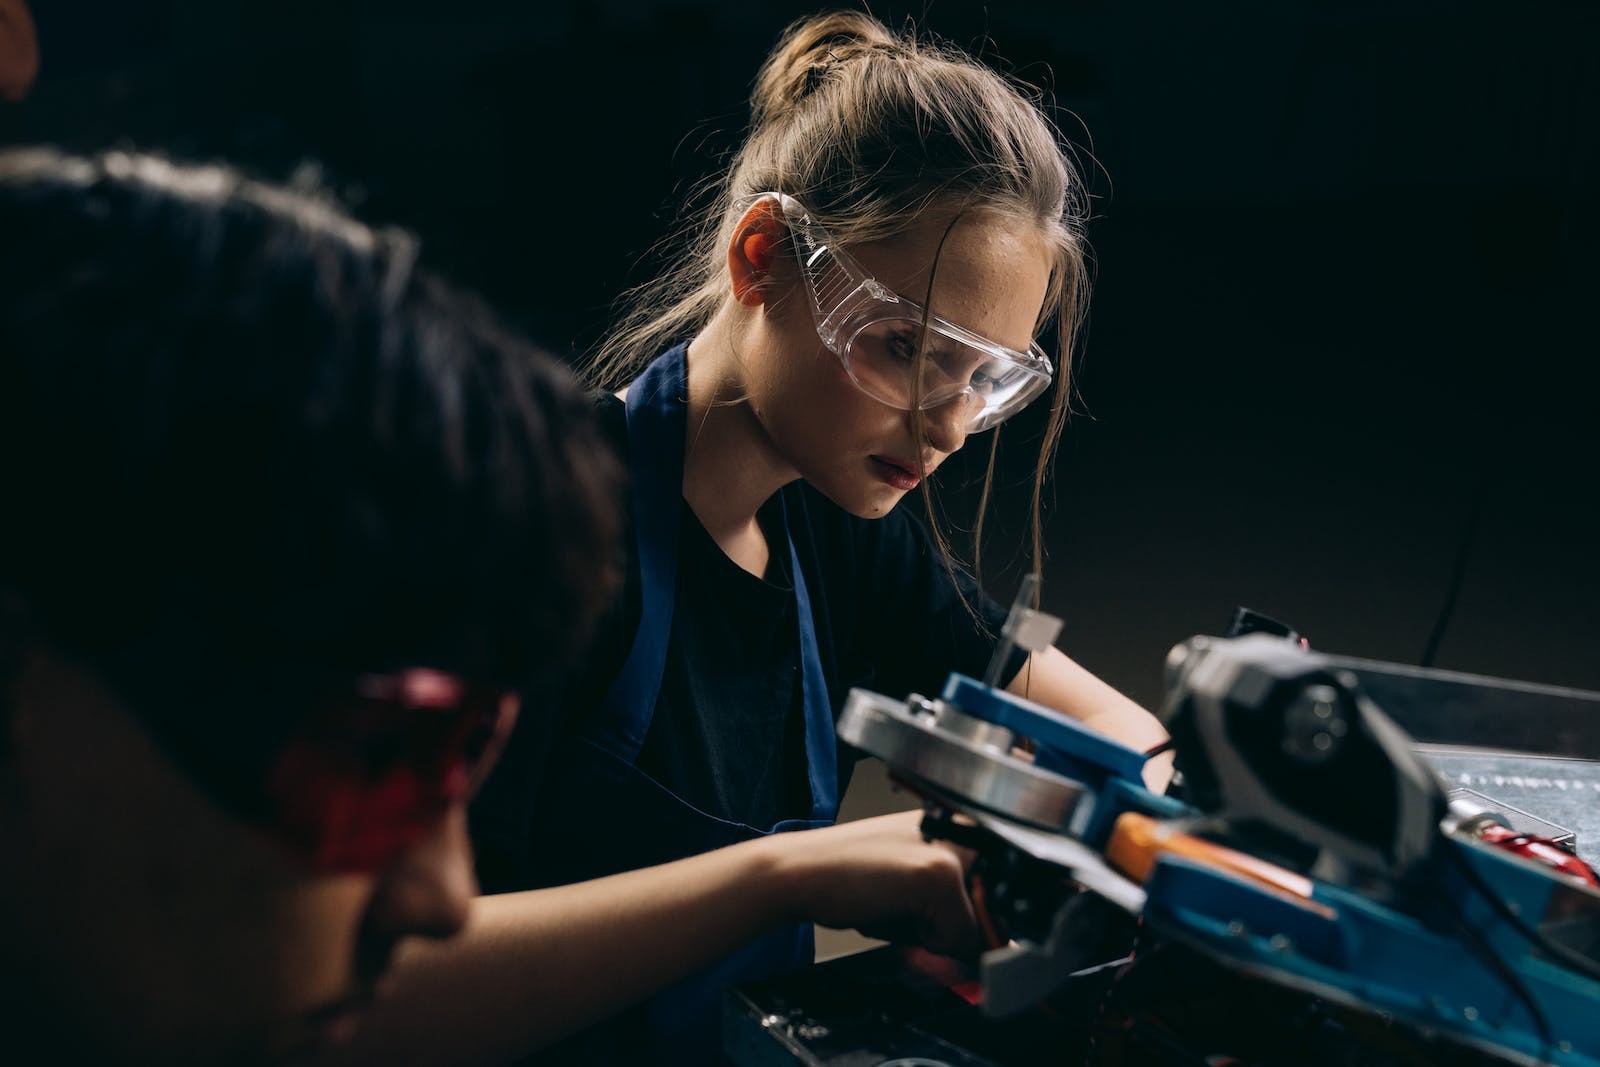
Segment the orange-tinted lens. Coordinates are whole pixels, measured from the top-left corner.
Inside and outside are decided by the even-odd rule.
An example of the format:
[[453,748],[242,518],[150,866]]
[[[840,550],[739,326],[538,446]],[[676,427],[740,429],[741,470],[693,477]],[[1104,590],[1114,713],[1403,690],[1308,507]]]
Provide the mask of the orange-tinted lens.
[[269,813],[270,831],[312,867],[323,870],[378,870],[433,831],[450,806],[464,801],[482,776],[514,718],[517,701],[513,694],[470,687],[435,672],[409,673],[378,680],[394,683],[381,693],[368,692],[328,708],[288,742],[273,765],[267,785],[274,809]]

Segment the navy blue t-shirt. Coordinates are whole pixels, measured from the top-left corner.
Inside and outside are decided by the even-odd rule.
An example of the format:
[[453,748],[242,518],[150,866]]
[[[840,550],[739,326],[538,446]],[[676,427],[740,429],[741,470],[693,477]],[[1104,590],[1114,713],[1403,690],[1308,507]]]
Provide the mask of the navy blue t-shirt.
[[[700,810],[720,818],[759,827],[809,814],[795,609],[788,553],[774,550],[767,575],[754,576],[728,559],[687,506],[683,507],[674,617],[662,687],[637,767]],[[784,543],[776,524],[786,515],[810,597],[823,674],[836,718],[852,686],[900,697],[915,692],[936,696],[951,670],[981,677],[992,655],[1005,611],[958,570],[955,583],[910,500],[879,519],[856,518],[801,481],[785,487],[758,515],[773,544]],[[630,651],[640,616],[639,570],[630,550],[623,587],[600,625],[588,657],[560,693],[532,694],[505,757],[474,806],[474,831],[485,889],[499,892],[547,883],[522,855],[534,819],[560,818],[561,807],[583,803],[583,797],[537,798],[542,770],[595,712]],[[625,460],[628,447],[624,404],[606,394],[595,401],[608,436]],[[855,755],[840,752],[840,790],[844,788]],[[1021,652],[1008,665],[1006,681],[1021,668]],[[625,524],[624,545],[633,547],[632,524]]]

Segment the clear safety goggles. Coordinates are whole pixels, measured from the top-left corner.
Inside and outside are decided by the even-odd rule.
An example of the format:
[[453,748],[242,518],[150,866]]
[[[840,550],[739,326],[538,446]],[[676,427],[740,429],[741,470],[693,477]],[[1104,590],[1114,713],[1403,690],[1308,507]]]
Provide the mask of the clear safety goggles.
[[[859,263],[834,244],[829,234],[811,218],[804,206],[787,194],[763,193],[777,201],[794,240],[798,263],[822,343],[838,357],[857,386],[873,398],[901,410],[940,408],[959,399],[967,413],[966,428],[969,434],[993,427],[1023,408],[1047,388],[1053,377],[1052,363],[1036,342],[1025,353],[999,344],[932,314],[868,276]],[[916,356],[926,323],[926,355],[919,372]]]

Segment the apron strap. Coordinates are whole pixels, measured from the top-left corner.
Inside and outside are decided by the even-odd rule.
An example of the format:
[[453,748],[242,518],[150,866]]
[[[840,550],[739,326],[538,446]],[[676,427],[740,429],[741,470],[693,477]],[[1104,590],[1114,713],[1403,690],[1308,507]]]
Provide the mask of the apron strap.
[[[598,744],[630,765],[635,762],[649,730],[664,672],[674,613],[686,430],[687,388],[686,343],[664,352],[630,387],[626,406],[637,557],[640,565],[641,616],[629,656],[604,697],[604,710],[592,735]],[[809,824],[833,822],[839,806],[837,760],[832,710],[818,648],[812,608],[790,526],[786,496],[780,491],[781,517],[795,591],[808,776],[812,802]]]
[[644,744],[663,676],[674,609],[679,524],[681,515],[687,392],[686,345],[678,345],[656,359],[630,387],[626,404],[632,498],[641,594],[640,620],[629,656],[604,697],[605,708],[596,740],[631,765]]
[[830,823],[836,819],[840,801],[838,786],[838,753],[832,709],[822,668],[811,603],[789,521],[787,502],[780,491],[781,516],[789,551],[796,602],[809,786],[813,802],[810,817],[813,822]]

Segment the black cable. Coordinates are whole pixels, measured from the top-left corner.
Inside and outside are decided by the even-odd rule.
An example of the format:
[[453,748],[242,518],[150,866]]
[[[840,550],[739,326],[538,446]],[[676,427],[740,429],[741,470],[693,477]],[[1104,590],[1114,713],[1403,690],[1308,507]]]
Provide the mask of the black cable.
[[1081,1067],[1095,1067],[1099,1053],[1100,1035],[1105,1026],[1106,1017],[1117,992],[1118,985],[1130,970],[1137,965],[1142,941],[1148,927],[1141,915],[1135,922],[1135,928],[1126,963],[1114,973],[1102,993],[1095,1010],[1093,1022],[1089,1025],[1084,1057]]
[[1577,971],[1593,981],[1600,982],[1600,961],[1553,941],[1530,925],[1506,904],[1468,861],[1458,853],[1455,847],[1446,842],[1446,850],[1462,872],[1471,886],[1487,902],[1500,918],[1509,924],[1526,940],[1569,969]]
[[1425,668],[1433,666],[1445,633],[1454,615],[1467,566],[1480,523],[1484,494],[1482,477],[1474,488],[1465,524],[1452,567],[1444,601],[1425,646],[1419,665]]
[[[1539,1058],[1542,1062],[1549,1062],[1554,1039],[1548,1020],[1531,991],[1515,971],[1498,952],[1485,934],[1472,923],[1441,881],[1437,886],[1439,899],[1447,905],[1459,933],[1480,961],[1493,971],[1527,1010],[1537,1029],[1540,1043]],[[1452,854],[1458,862],[1463,862],[1449,841],[1441,841],[1439,845]],[[1475,887],[1481,895],[1489,887]],[[1487,896],[1495,896],[1490,889]]]

